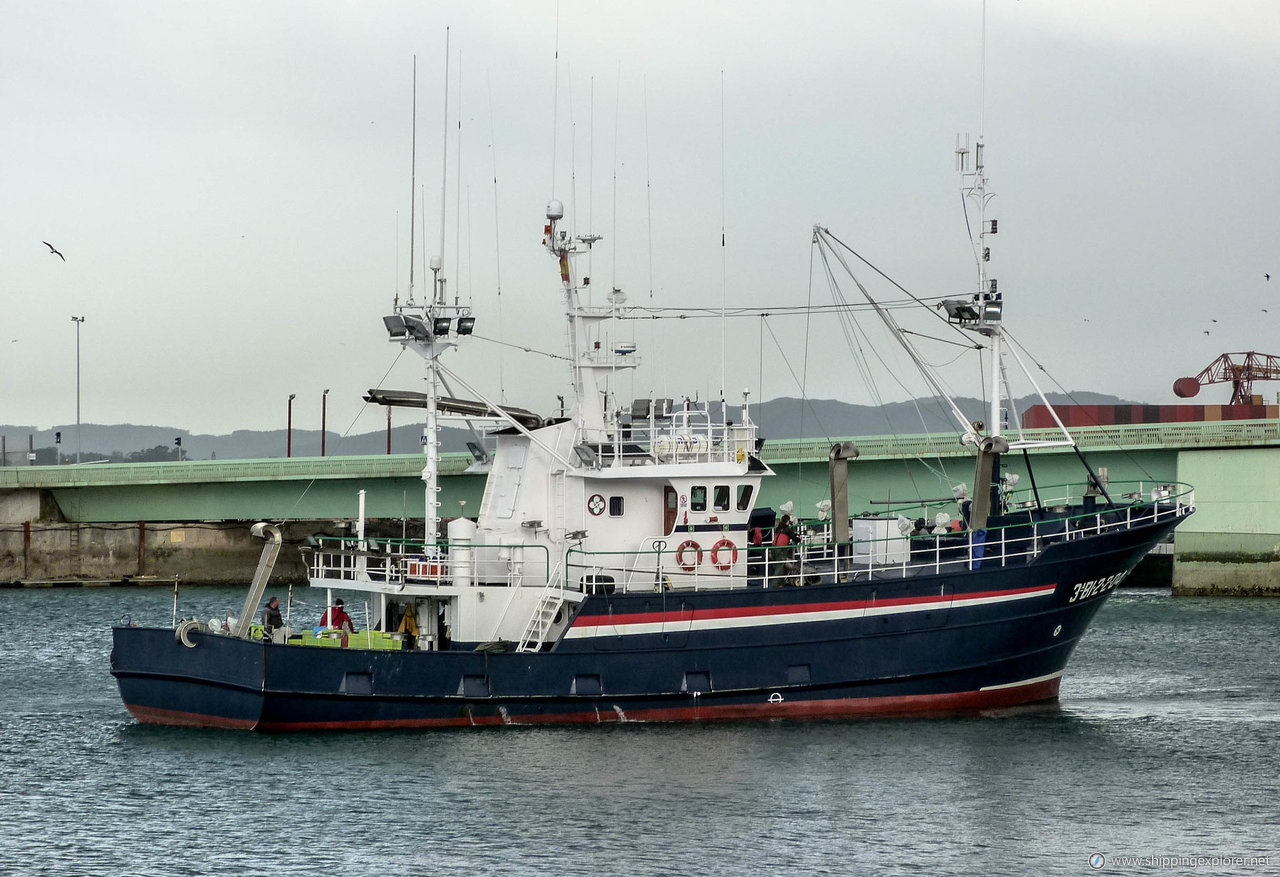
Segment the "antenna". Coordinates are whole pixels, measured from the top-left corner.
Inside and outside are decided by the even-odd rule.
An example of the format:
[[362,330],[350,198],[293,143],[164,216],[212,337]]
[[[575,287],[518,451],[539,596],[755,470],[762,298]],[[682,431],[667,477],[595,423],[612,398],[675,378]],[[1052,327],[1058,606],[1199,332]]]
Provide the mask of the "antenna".
[[416,186],[416,53],[413,58],[412,104],[411,119],[411,203],[409,212],[411,225],[410,232],[410,251],[408,292],[406,304],[413,305],[414,275],[414,254],[415,250],[414,239],[415,223],[414,225]]
[[462,221],[461,205],[462,183],[461,185],[463,155],[462,148],[462,96],[463,92],[462,85],[463,68],[462,63],[462,53],[460,49],[459,54],[457,92],[458,90],[457,112],[457,162],[455,192],[455,221],[458,225],[455,234],[455,304],[457,303],[463,276],[462,272],[461,255]]
[[576,225],[578,213],[576,196],[577,192],[576,167],[576,120],[573,102],[573,90],[572,65],[568,63],[567,68],[568,89],[567,87],[570,129],[570,213],[572,222]]
[[955,151],[956,159],[956,163],[955,170],[963,174],[968,172],[969,168],[968,157],[969,159],[969,147],[970,143],[968,134],[964,135],[963,146],[961,143],[961,135],[957,132],[956,139],[956,147]]
[[[595,78],[593,74],[590,79],[589,104],[589,140],[588,209],[588,231],[593,234],[595,230],[594,219],[594,138],[595,129],[594,122],[594,84]],[[587,252],[587,277],[591,276],[593,272],[593,260],[594,248]]]
[[[979,143],[980,145],[985,133],[985,72],[986,66],[985,62],[986,54],[986,0],[983,0],[982,9],[981,32],[980,65],[980,112]],[[981,161],[979,156],[978,167],[981,168]]]
[[[646,188],[646,232],[647,236],[648,264],[649,306],[652,312],[654,305],[653,258],[652,221],[651,190],[651,173],[649,127],[647,91],[647,74],[644,79],[644,105]],[[649,349],[652,355],[657,355],[656,328],[655,321],[651,321],[650,330],[650,345]]]
[[553,123],[552,127],[553,135],[551,155],[551,189],[548,197],[554,200],[556,193],[556,165],[558,126],[558,82],[559,76],[558,51],[560,16],[560,6],[557,0],[554,46],[553,111]]
[[726,194],[725,171],[725,100],[724,73],[723,68],[720,72],[720,84],[721,170],[721,249],[722,287],[721,316],[721,368],[720,397],[722,404],[722,415],[724,410],[724,402],[726,343],[726,322],[725,313],[727,289],[727,260],[725,236],[725,210]]
[[614,153],[612,183],[612,231],[613,245],[611,249],[611,277],[610,284],[611,288],[617,288],[616,263],[616,258],[618,250],[617,213],[618,151],[618,136],[620,112],[621,72],[621,62],[619,62],[615,93]]
[[[447,123],[449,87],[449,55],[450,29],[446,26],[446,41],[445,62],[443,124],[441,207],[440,238],[437,261],[442,257],[445,247],[445,235],[447,192],[447,153],[448,131]],[[432,267],[437,279],[433,293],[433,302],[441,299],[439,284],[439,267]]]
[[[493,167],[495,252],[495,264],[497,295],[498,334],[500,341],[505,341],[502,318],[500,257],[501,252],[500,237],[498,182],[498,174],[496,154],[496,135],[494,121],[491,83],[487,72],[486,77],[488,88],[490,125],[491,129],[490,145]],[[505,345],[500,344],[498,355],[499,389],[499,400],[505,404],[504,353]]]

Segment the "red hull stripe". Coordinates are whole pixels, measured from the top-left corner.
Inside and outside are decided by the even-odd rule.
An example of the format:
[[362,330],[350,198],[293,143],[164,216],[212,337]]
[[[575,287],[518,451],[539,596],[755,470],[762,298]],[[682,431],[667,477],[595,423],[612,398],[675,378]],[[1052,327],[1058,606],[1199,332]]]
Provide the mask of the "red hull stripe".
[[577,712],[531,715],[505,715],[494,706],[485,715],[475,714],[443,718],[364,721],[304,722],[264,721],[257,726],[259,731],[369,730],[448,727],[550,724],[608,724],[630,722],[672,722],[741,720],[805,720],[872,717],[952,715],[1054,701],[1058,696],[1061,673],[1049,677],[966,692],[878,697],[785,701],[724,705],[691,704],[682,707],[628,710],[614,706]]
[[440,718],[292,722],[288,721],[253,721],[128,704],[128,709],[140,722],[151,724],[270,731],[366,730],[537,724],[603,724],[629,722],[682,722],[686,721],[808,719],[960,714],[1057,700],[1061,678],[1061,672],[1033,679],[984,687],[980,690],[953,693],[789,701],[764,699],[755,703],[716,705],[692,704],[673,708],[637,708],[629,711],[618,706],[574,712],[511,716],[493,705],[484,713]]
[[131,714],[141,723],[173,726],[210,727],[239,730],[252,730],[258,725],[255,720],[237,719],[205,714],[160,708],[126,704]]
[[753,606],[732,608],[619,614],[579,615],[565,635],[567,639],[607,635],[661,633],[676,630],[704,630],[834,620],[966,607],[1053,595],[1057,584],[1022,588],[970,593],[952,597],[929,595],[877,600],[834,601],[776,606]]

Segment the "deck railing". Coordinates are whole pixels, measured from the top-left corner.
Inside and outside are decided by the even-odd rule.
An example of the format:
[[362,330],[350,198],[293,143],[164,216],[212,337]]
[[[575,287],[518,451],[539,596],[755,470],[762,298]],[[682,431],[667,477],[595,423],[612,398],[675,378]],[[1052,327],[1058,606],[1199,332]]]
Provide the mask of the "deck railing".
[[551,579],[551,553],[546,546],[535,544],[503,545],[467,542],[461,551],[450,552],[449,543],[442,541],[433,547],[424,546],[420,541],[400,539],[365,539],[366,548],[359,548],[359,540],[353,537],[319,537],[308,559],[309,575],[314,579],[327,579],[355,584],[442,587],[477,581],[483,571],[492,584],[495,568],[499,569],[503,583],[511,586],[544,585]]
[[[1114,483],[1109,486],[1112,505],[1083,485],[1051,485],[1038,488],[1039,503],[1017,499],[1032,490],[1010,491],[1005,525],[979,530],[952,530],[943,525],[915,534],[900,532],[895,518],[853,518],[853,526],[872,524],[885,535],[833,544],[830,521],[802,520],[798,540],[789,546],[765,544],[725,548],[719,556],[702,548],[688,549],[676,533],[664,539],[646,539],[639,550],[598,552],[570,545],[553,572],[549,549],[541,545],[490,545],[469,543],[451,554],[446,542],[429,551],[411,540],[379,540],[377,550],[357,550],[349,538],[325,538],[310,556],[311,576],[364,585],[451,587],[476,581],[514,586],[556,587],[571,592],[597,593],[793,586],[833,580],[889,579],[1028,563],[1049,545],[1182,517],[1194,510],[1194,490],[1186,484]],[[533,548],[542,562],[532,561],[522,555]],[[508,553],[499,559],[485,548]],[[1037,521],[1038,508],[1050,513]],[[495,564],[505,569],[495,578]]]
[[[752,423],[728,424],[714,421],[710,412],[701,407],[679,408],[659,416],[652,408],[648,415],[617,426],[614,433],[617,440],[609,444],[600,461],[603,465],[622,465],[653,462],[743,462],[755,447],[757,428]],[[591,446],[598,441],[594,436],[584,433],[577,437],[575,443]]]
[[[1099,496],[1095,508],[1067,515],[1066,509],[1046,520],[1035,520],[1031,509],[1012,508],[1011,517],[1025,510],[1027,519],[984,530],[947,530],[909,535],[896,532],[882,537],[831,543],[830,521],[803,521],[799,541],[786,547],[768,544],[745,547],[746,560],[721,569],[704,553],[680,552],[678,536],[667,540],[660,548],[634,552],[603,552],[569,549],[567,573],[571,589],[576,581],[583,589],[622,592],[685,589],[697,590],[800,585],[832,580],[889,579],[1028,563],[1049,545],[1185,516],[1194,508],[1194,490],[1185,484],[1159,484],[1133,490],[1138,484],[1115,483],[1112,498],[1131,497],[1127,503],[1109,505]],[[1086,486],[1056,485],[1039,488],[1043,508],[1082,507]],[[878,523],[882,529],[897,528],[893,518],[853,519]]]

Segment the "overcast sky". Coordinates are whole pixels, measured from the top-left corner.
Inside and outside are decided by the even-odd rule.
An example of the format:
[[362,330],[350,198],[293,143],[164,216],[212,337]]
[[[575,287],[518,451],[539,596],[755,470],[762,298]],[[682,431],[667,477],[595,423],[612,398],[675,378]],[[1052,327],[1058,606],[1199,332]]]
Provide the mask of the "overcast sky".
[[[408,285],[412,60],[417,55],[418,91],[419,289],[424,255],[440,251],[442,142],[448,130],[444,274],[478,314],[477,334],[556,353],[563,342],[557,272],[539,242],[547,198],[564,200],[574,231],[604,234],[590,270],[598,287],[622,286],[636,305],[761,308],[829,301],[825,284],[811,280],[811,226],[822,223],[918,296],[971,292],[974,277],[953,155],[957,132],[977,136],[982,122],[980,0],[793,2],[256,2],[6,3],[0,11],[0,370],[0,422],[47,427],[75,422],[75,315],[81,315],[82,421],[168,425],[201,433],[284,427],[287,395],[295,392],[294,427],[319,428],[321,392],[330,387],[328,428],[340,432],[379,429],[380,411],[360,412],[367,387],[420,388],[422,364],[387,342],[380,318]],[[1280,5],[1272,0],[988,0],[984,139],[1000,234],[990,242],[1008,323],[1062,384],[1150,402],[1173,402],[1172,383],[1228,351],[1280,352]],[[791,371],[804,376],[809,396],[869,403],[842,339],[820,320],[812,324],[806,368],[803,318],[726,323],[730,398],[799,395]],[[718,394],[722,331],[714,320],[639,324],[633,333],[647,362],[623,394]],[[563,362],[476,340],[451,365],[517,405],[549,411],[567,380]],[[450,28],[450,121],[442,123],[446,25]],[[1196,402],[1225,403],[1229,389],[1205,389]],[[1280,383],[1256,387],[1274,400]]]

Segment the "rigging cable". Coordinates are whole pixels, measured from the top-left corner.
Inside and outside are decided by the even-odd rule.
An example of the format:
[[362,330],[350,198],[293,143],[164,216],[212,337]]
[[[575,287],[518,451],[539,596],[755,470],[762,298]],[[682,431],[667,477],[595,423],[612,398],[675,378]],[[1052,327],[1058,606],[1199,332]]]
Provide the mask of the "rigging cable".
[[[859,334],[868,341],[867,345],[892,379],[909,397],[922,429],[927,429],[926,422],[915,393],[904,384],[859,327],[850,317],[847,311],[841,311],[838,316],[849,347],[869,392],[875,401],[891,433],[896,435],[896,429],[888,415],[887,407],[870,372],[866,356],[854,339]],[[885,312],[881,310],[844,261],[840,259],[840,264],[859,288],[890,331],[898,335],[904,334],[904,330]],[[840,290],[832,265],[826,256],[827,248],[821,245],[821,240],[817,240],[833,296],[843,303],[847,301]],[[937,470],[922,457],[917,456],[916,460],[945,484],[951,486],[953,480],[946,472],[945,464],[941,457],[937,458]],[[923,360],[904,339],[898,339],[928,382],[930,374]],[[933,375],[934,402],[940,406],[939,395],[946,396],[939,384],[941,379]],[[917,498],[922,498],[914,477],[904,458],[903,467],[917,492]],[[914,300],[919,300],[895,282],[885,277]]]
[[[1112,443],[1116,450],[1128,459],[1136,468],[1153,481],[1159,480],[1142,464],[1140,459],[1136,457],[1109,431],[1105,425],[1097,423],[1096,419],[1091,417],[1094,421],[1094,426]],[[1005,333],[1012,343],[1018,347],[1053,383],[1063,395],[1067,397],[1073,405],[1081,405],[1074,395],[1064,387],[1031,352],[1005,329]]]
[[549,358],[565,361],[571,361],[568,356],[543,351],[527,346],[504,341],[500,339],[485,336],[474,333],[471,337],[494,344],[528,353],[539,355]]
[[[278,521],[278,526],[282,527],[288,522],[294,519],[294,514],[299,505],[317,480],[319,476],[313,476],[303,488],[285,516]],[[364,412],[372,403],[365,401],[342,434],[341,438],[346,438]],[[380,387],[404,354],[407,348],[402,345],[400,350],[378,383]]]

